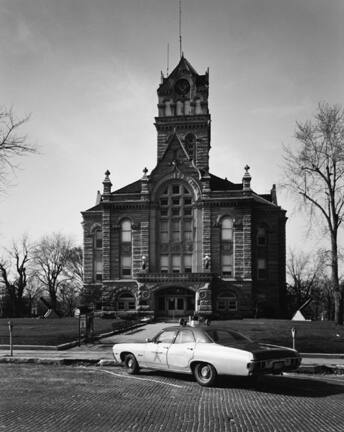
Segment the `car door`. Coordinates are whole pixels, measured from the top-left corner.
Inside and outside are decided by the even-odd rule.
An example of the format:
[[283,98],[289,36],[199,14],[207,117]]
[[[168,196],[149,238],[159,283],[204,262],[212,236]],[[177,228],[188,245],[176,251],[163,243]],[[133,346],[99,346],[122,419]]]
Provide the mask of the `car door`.
[[145,359],[144,363],[150,368],[163,369],[168,369],[167,360],[167,353],[177,334],[177,330],[165,330],[158,335],[152,342],[147,343],[145,351]]
[[180,329],[175,339],[173,344],[171,344],[167,352],[167,358],[168,368],[172,370],[181,371],[189,369],[189,364],[194,356],[195,344],[196,346],[195,338],[192,329]]

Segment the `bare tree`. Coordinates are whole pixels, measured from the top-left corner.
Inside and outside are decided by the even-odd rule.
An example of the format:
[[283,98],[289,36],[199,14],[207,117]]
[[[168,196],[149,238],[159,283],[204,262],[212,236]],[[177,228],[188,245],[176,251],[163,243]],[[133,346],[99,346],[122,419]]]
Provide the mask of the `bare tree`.
[[318,297],[318,290],[324,275],[325,264],[324,255],[320,251],[316,254],[309,254],[302,252],[297,252],[291,249],[288,254],[287,265],[287,275],[288,281],[287,288],[291,305],[294,311],[316,294]]
[[81,247],[72,247],[69,252],[68,259],[63,273],[66,277],[66,281],[60,286],[59,293],[59,299],[62,306],[66,315],[72,316],[75,308],[78,304],[83,284],[83,251]]
[[297,123],[296,139],[300,146],[297,150],[284,147],[286,186],[292,191],[297,193],[303,200],[304,206],[313,214],[319,217],[328,233],[331,246],[331,282],[333,286],[335,309],[335,321],[339,324],[343,324],[343,299],[339,282],[338,265],[338,232],[344,217],[344,110],[339,106],[333,106],[323,103],[319,105],[313,121],[308,121],[304,123]]
[[[30,259],[30,247],[27,236],[24,236],[20,243],[13,242],[12,247],[8,252],[8,256],[7,259],[0,259],[0,274],[5,286],[7,297],[8,295],[11,310],[10,311],[10,316],[22,316],[24,312],[24,306],[23,297],[24,291],[27,285],[27,266]],[[14,266],[16,270],[12,270]]]
[[44,236],[35,246],[33,254],[33,259],[35,266],[35,274],[36,276],[47,290],[49,295],[51,308],[56,311],[57,309],[58,292],[59,288],[69,280],[69,276],[65,272],[72,247],[72,242],[60,233],[56,233],[49,236]]
[[83,252],[82,247],[78,246],[79,247],[72,247],[69,252],[69,255],[64,272],[66,276],[68,276],[69,280],[80,288],[83,283]]
[[23,124],[29,120],[29,116],[18,119],[14,114],[12,109],[2,108],[0,106],[0,190],[3,190],[6,183],[8,172],[16,168],[15,161],[16,157],[25,155],[31,153],[35,153],[37,150],[33,145],[27,142],[27,137],[18,133]]

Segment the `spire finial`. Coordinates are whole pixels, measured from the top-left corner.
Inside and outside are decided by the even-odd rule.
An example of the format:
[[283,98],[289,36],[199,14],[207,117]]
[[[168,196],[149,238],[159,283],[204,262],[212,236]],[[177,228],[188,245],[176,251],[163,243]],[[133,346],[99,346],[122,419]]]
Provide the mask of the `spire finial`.
[[247,163],[245,167],[244,166],[245,172],[243,176],[242,182],[243,186],[243,190],[246,191],[250,191],[251,176],[249,172],[250,167],[249,167]]
[[111,194],[111,189],[112,185],[109,175],[110,177],[110,172],[108,169],[105,173],[105,178],[103,182],[103,195],[107,196]]
[[183,54],[182,49],[182,7],[181,0],[179,0],[179,43],[180,53],[180,57],[181,59]]

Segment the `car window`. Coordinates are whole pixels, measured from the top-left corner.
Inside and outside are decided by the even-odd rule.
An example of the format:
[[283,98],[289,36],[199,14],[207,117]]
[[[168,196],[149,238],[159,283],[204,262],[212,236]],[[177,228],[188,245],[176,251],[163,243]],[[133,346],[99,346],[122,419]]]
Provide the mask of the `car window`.
[[194,336],[192,331],[190,330],[180,330],[176,338],[175,343],[175,344],[186,343],[195,342]]
[[212,329],[214,330],[210,329],[205,332],[211,337],[213,341],[219,344],[226,345],[241,342],[251,342],[251,340],[245,336],[239,333],[231,331],[226,330]]
[[172,343],[174,339],[176,334],[176,330],[167,330],[165,331],[164,331],[157,337],[155,341],[158,343]]

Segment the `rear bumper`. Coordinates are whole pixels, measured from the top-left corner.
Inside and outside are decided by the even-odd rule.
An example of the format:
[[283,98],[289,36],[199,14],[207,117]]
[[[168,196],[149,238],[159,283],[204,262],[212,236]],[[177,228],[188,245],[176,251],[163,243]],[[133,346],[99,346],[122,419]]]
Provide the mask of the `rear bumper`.
[[290,358],[274,359],[268,359],[264,360],[252,361],[246,365],[247,367],[249,375],[270,374],[278,374],[282,372],[286,372],[296,370],[300,366],[301,362],[301,357],[288,357]]

